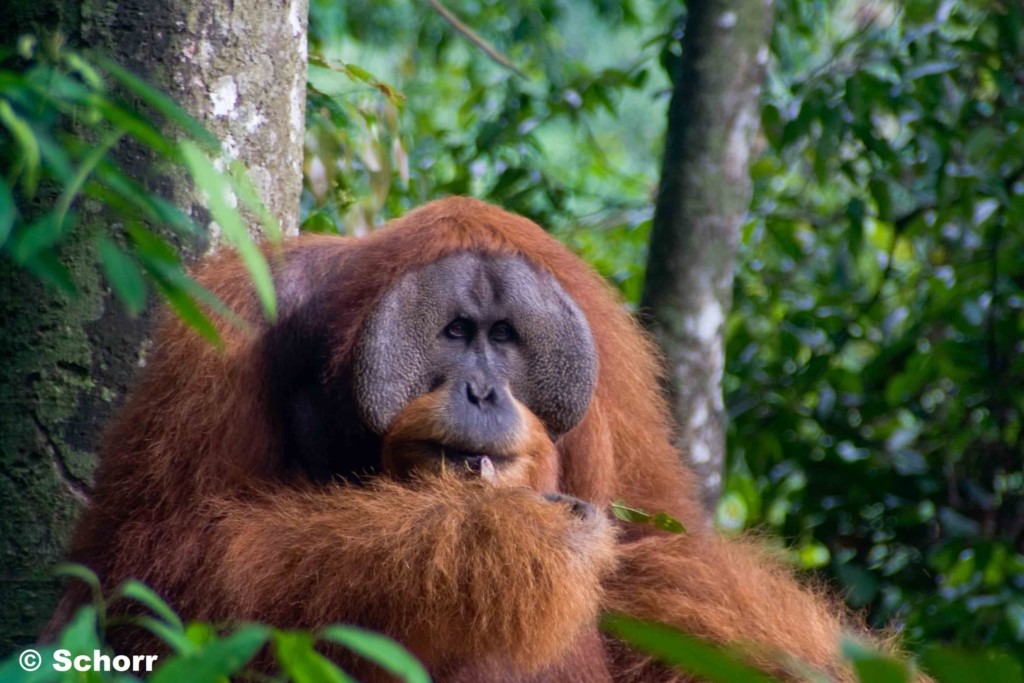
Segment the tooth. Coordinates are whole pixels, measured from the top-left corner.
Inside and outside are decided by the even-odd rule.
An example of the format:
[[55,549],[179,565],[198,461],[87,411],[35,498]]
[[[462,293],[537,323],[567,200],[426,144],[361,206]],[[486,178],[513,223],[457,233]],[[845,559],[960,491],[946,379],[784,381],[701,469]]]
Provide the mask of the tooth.
[[483,480],[494,484],[497,480],[495,467],[491,459],[487,456],[483,456],[480,461],[480,473]]

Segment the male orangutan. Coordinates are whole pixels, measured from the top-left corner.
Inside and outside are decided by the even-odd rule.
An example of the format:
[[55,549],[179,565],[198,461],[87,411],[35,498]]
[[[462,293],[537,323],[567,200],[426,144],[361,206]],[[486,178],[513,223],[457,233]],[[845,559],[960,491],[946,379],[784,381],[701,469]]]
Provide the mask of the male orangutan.
[[[269,253],[281,312],[276,323],[265,323],[248,274],[237,256],[221,256],[203,266],[196,277],[252,325],[222,327],[223,348],[214,347],[175,319],[164,323],[140,381],[105,438],[94,498],[74,537],[71,558],[94,569],[109,588],[131,577],[147,582],[189,620],[256,620],[290,628],[350,622],[388,634],[412,649],[438,681],[670,681],[684,678],[601,636],[596,619],[605,608],[664,622],[714,642],[748,644],[752,661],[786,676],[779,654],[792,655],[836,678],[846,677],[838,652],[842,614],[749,542],[722,539],[709,529],[671,436],[654,350],[609,286],[579,259],[530,221],[473,199],[451,198],[426,205],[363,239],[307,235]],[[615,529],[604,509],[618,497],[637,508],[674,515],[688,527],[685,534]],[[72,587],[54,620],[57,624],[88,596]],[[116,644],[129,651],[143,642],[122,631]],[[375,680],[383,674],[366,668],[357,674]]]

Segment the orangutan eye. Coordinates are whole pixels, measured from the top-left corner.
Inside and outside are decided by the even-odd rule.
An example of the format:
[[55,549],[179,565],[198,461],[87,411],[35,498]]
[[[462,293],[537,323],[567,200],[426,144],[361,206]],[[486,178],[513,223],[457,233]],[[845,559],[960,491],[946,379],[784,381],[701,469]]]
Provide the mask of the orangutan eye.
[[499,342],[505,342],[514,340],[516,337],[515,329],[507,322],[501,321],[494,324],[490,331],[490,337],[492,341]]
[[473,335],[474,325],[469,319],[459,317],[448,324],[444,331],[445,336],[451,339],[465,339]]

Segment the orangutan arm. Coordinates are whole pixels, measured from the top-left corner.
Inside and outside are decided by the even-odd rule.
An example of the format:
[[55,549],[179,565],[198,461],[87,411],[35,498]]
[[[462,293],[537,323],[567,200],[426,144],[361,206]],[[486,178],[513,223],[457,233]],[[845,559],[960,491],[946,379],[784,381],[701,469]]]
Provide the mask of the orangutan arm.
[[219,502],[217,531],[225,554],[215,562],[214,599],[224,598],[224,614],[289,626],[308,626],[345,622],[380,630],[407,645],[432,671],[451,670],[467,662],[486,659],[503,660],[525,672],[539,668],[561,656],[576,632],[595,623],[600,593],[600,574],[612,563],[613,537],[607,522],[598,515],[574,516],[566,505],[553,503],[524,488],[503,488],[472,482],[436,478],[410,487],[384,481],[367,488],[344,486],[301,492],[275,492],[251,502]]

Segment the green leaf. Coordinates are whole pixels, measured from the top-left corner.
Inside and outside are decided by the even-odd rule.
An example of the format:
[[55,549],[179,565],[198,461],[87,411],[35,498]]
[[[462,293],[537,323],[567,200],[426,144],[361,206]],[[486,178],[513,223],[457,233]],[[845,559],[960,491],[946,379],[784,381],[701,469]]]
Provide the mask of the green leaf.
[[166,158],[175,159],[177,150],[172,141],[149,121],[142,118],[135,112],[123,108],[98,95],[93,95],[91,104],[97,111],[113,125]]
[[232,189],[225,176],[218,172],[210,161],[196,145],[188,141],[182,141],[181,146],[182,156],[194,179],[197,187],[202,189],[207,199],[207,204],[214,218],[220,226],[226,239],[236,247],[252,279],[266,316],[270,320],[276,319],[276,301],[272,277],[265,258],[247,231],[240,213],[227,202]]
[[345,71],[355,78],[364,82],[369,83],[375,80],[373,76],[369,72],[355,64],[346,64],[344,67]]
[[209,131],[191,116],[169,96],[153,88],[142,79],[113,61],[101,55],[97,55],[94,60],[105,70],[115,77],[119,82],[149,105],[177,124],[189,135],[195,140],[201,143],[209,152],[217,152],[220,148],[219,140]]
[[347,75],[351,79],[363,82],[379,91],[396,107],[402,107],[405,103],[405,95],[386,83],[380,81],[363,68],[353,64],[335,64],[318,55],[310,55],[308,61],[312,65]]
[[338,228],[330,218],[322,212],[318,212],[310,215],[305,219],[300,227],[300,231],[304,233],[333,234],[337,234]]
[[151,223],[166,224],[179,234],[188,237],[202,235],[203,231],[177,207],[161,197],[151,193],[124,174],[122,170],[107,160],[97,169],[96,176],[102,184],[122,197],[140,210]]
[[279,632],[274,635],[275,653],[283,671],[294,683],[348,683],[354,680],[337,667],[333,662],[314,650],[312,636],[306,632]]
[[158,221],[169,226],[179,234],[188,237],[202,236],[205,232],[189,217],[175,205],[159,196],[146,193],[145,195],[149,206],[156,215]]
[[136,580],[128,580],[121,585],[116,593],[122,597],[131,599],[143,604],[164,620],[168,624],[180,631],[184,631],[184,625],[176,613],[157,593],[147,586]]
[[0,99],[0,119],[17,143],[22,154],[25,167],[25,174],[22,185],[29,196],[33,195],[38,185],[40,170],[40,150],[34,133],[30,125],[16,114],[6,99]]
[[830,552],[826,546],[820,543],[814,542],[809,542],[799,548],[798,555],[801,567],[808,569],[814,569],[823,567],[827,565],[831,558]]
[[835,572],[844,585],[847,603],[854,608],[860,608],[875,599],[879,592],[880,588],[878,579],[868,570],[858,565],[851,563],[842,564],[838,563],[835,566]]
[[749,513],[747,502],[739,491],[731,490],[724,492],[715,509],[715,525],[722,530],[736,532],[741,531],[747,524]]
[[179,289],[192,299],[203,304],[237,328],[247,332],[251,332],[251,325],[242,319],[211,292],[205,288],[188,275],[180,264],[162,259],[154,259],[145,254],[139,253],[140,261],[146,269],[157,281],[170,285]]
[[41,134],[36,138],[44,164],[49,173],[61,183],[65,184],[70,183],[74,173],[70,159],[64,146],[58,143],[45,134]]
[[384,669],[407,683],[430,683],[430,677],[420,662],[402,646],[386,636],[359,628],[347,626],[333,626],[322,629],[321,638],[340,644],[359,655],[374,662]]
[[913,674],[911,664],[902,662],[866,646],[852,638],[844,637],[841,647],[844,657],[851,662],[859,680],[864,683],[909,683]]
[[78,610],[72,619],[60,633],[59,642],[61,646],[75,652],[89,652],[100,647],[98,631],[98,611],[94,605],[85,605]]
[[90,569],[84,565],[71,563],[64,563],[54,567],[54,575],[78,579],[83,582],[89,587],[94,602],[97,606],[103,604],[103,592],[100,580],[96,574]]
[[177,654],[187,656],[194,654],[199,651],[195,644],[186,636],[184,632],[162,621],[149,616],[132,618],[132,622],[149,631],[166,644]]
[[161,262],[169,264],[180,264],[180,259],[174,248],[163,239],[138,223],[131,223],[126,228],[139,254],[157,262]]
[[950,646],[929,646],[920,656],[921,667],[940,683],[991,683],[997,681],[1001,683],[1024,683],[1024,674],[1021,663],[1006,653],[993,650],[970,651]]
[[101,234],[97,240],[97,247],[103,269],[109,282],[115,293],[122,302],[129,314],[133,317],[137,316],[144,308],[146,297],[146,289],[145,282],[140,271],[135,262],[109,239]]
[[958,67],[958,63],[951,61],[933,61],[919,64],[908,70],[903,76],[904,82],[908,82],[922,77],[946,73],[955,69]]
[[142,257],[142,263],[152,277],[159,291],[180,318],[208,341],[218,347],[222,345],[219,333],[208,317],[204,314],[195,301],[181,285],[172,278],[167,277],[167,264]]
[[[54,659],[54,653],[58,648],[54,646],[33,646],[29,648],[21,648],[11,653],[9,657],[0,662],[0,681],[7,683],[52,683],[55,679],[53,670],[49,665]],[[19,657],[28,649],[34,650],[39,655],[42,665],[36,671],[26,671],[22,665]]]
[[230,166],[232,178],[234,182],[234,188],[244,204],[258,216],[265,229],[265,236],[273,242],[279,242],[282,237],[281,228],[275,216],[265,207],[252,183],[246,168],[239,160],[233,160]]
[[0,177],[0,247],[3,247],[12,230],[17,214],[17,209],[15,203],[13,194],[10,187],[4,179]]
[[51,212],[45,214],[27,226],[23,225],[13,233],[7,246],[12,259],[17,263],[24,264],[43,251],[51,248],[61,241],[67,233],[66,226],[57,222],[55,214]]
[[186,637],[192,644],[203,646],[216,640],[218,636],[217,632],[213,625],[202,622],[190,622],[187,626],[185,632]]
[[117,130],[104,137],[103,141],[92,149],[84,159],[63,190],[54,208],[54,213],[59,224],[63,224],[72,202],[81,189],[86,180],[107,153],[120,139],[123,135],[123,131]]
[[888,222],[892,222],[893,218],[893,203],[888,182],[879,177],[874,177],[869,182],[869,189],[877,207],[878,215],[879,219]]
[[768,683],[777,679],[746,664],[738,653],[725,648],[713,645],[664,625],[635,619],[612,612],[601,619],[602,630],[622,640],[638,650],[672,667],[713,683]]
[[188,681],[192,683],[223,683],[224,679],[236,673],[250,660],[267,641],[271,632],[269,628],[261,625],[250,624],[242,627],[230,635],[212,642],[194,654],[175,657],[162,665],[150,679],[150,683],[176,683],[180,681]]
[[655,528],[675,534],[687,532],[686,527],[679,521],[666,513],[656,513],[653,519]]
[[70,272],[64,264],[60,262],[56,255],[51,251],[45,251],[33,255],[23,262],[23,266],[46,284],[69,296],[75,295],[77,291]]
[[611,502],[611,509],[614,516],[618,519],[629,523],[640,524],[648,524],[651,520],[651,515],[645,511],[627,506],[624,500],[620,499]]
[[686,533],[686,527],[675,518],[664,512],[654,514],[635,508],[629,507],[624,500],[619,499],[611,503],[611,509],[614,516],[621,521],[635,524],[652,525],[657,529],[673,533]]
[[104,86],[103,81],[98,72],[86,61],[77,53],[66,51],[61,55],[71,70],[81,76],[88,86],[95,90],[102,90]]

